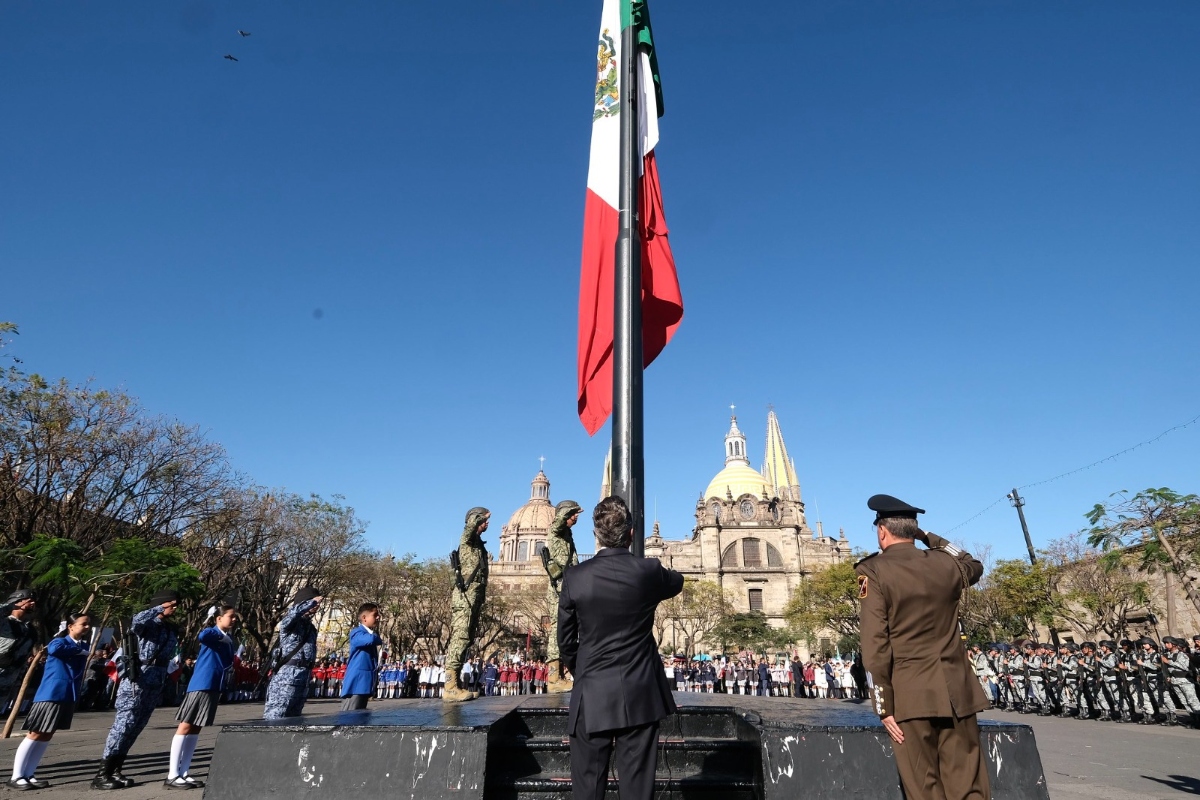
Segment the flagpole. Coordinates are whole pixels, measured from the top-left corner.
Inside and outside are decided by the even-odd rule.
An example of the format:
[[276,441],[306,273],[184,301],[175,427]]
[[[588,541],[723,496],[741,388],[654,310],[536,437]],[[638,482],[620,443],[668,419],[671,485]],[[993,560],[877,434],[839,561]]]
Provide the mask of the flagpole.
[[644,554],[643,360],[640,244],[637,225],[637,215],[640,150],[637,97],[637,47],[636,26],[630,23],[621,32],[619,96],[620,143],[619,182],[619,229],[615,258],[614,326],[613,359],[612,491],[625,500],[630,510],[633,529],[631,552],[640,557]]

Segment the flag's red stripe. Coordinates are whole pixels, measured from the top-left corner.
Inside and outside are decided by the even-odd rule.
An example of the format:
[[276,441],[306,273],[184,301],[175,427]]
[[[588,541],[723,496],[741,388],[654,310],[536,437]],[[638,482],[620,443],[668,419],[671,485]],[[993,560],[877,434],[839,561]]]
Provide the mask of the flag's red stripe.
[[[586,200],[579,315],[578,362],[578,414],[590,436],[601,428],[612,411],[612,371],[614,260],[619,220],[617,211],[589,189]],[[642,251],[643,354],[646,367],[656,358],[673,336],[682,318],[682,299],[673,257],[669,244],[655,155],[652,151],[645,158],[639,195]]]

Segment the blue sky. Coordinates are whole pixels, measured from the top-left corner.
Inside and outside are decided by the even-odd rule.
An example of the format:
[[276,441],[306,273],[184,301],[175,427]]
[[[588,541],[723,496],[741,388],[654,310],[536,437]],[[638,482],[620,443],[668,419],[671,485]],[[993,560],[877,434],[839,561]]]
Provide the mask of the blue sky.
[[[151,409],[199,425],[227,447],[234,465],[264,485],[344,496],[368,521],[374,546],[431,557],[453,548],[467,507],[486,504],[501,521],[523,502],[543,455],[555,499],[596,500],[608,429],[589,440],[575,416],[575,313],[599,0],[436,3],[174,1],[106,3],[6,1],[0,9],[0,317],[21,324],[14,351],[31,371],[125,387]],[[800,475],[811,519],[872,547],[867,496],[887,491],[928,509],[927,528],[948,531],[1011,489],[1087,464],[1200,414],[1195,298],[1200,287],[1200,50],[1194,46],[1200,6],[1193,2],[759,2],[736,18],[717,0],[659,0],[652,5],[666,101],[658,159],[686,309],[682,328],[646,378],[648,496],[670,538],[687,535],[697,496],[722,464],[729,403],[737,403],[754,464],[761,460],[767,403],[774,403]],[[1084,511],[1114,491],[1156,485],[1197,492],[1200,424],[1109,463],[1026,492],[1035,542],[1080,528]],[[1004,502],[952,534],[1006,557],[1024,553],[1015,513]]]

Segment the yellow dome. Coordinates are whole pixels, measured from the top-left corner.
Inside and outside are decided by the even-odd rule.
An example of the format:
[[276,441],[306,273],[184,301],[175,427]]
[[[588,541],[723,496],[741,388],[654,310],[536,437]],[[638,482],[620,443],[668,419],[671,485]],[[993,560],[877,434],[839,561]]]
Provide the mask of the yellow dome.
[[744,462],[735,461],[729,464],[714,477],[705,491],[704,498],[711,498],[715,497],[722,500],[726,498],[727,488],[735,499],[744,494],[750,494],[759,499],[766,490],[769,497],[772,493],[764,476]]

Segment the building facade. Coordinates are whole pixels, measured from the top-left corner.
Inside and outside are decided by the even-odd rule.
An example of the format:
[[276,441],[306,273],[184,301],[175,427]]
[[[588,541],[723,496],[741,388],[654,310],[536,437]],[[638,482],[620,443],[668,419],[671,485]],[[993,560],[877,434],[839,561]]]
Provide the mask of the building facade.
[[[665,539],[657,521],[645,543],[645,554],[684,574],[687,579],[711,581],[725,589],[733,604],[733,612],[762,611],[773,626],[784,626],[783,612],[793,591],[813,572],[850,558],[851,548],[843,534],[835,539],[812,529],[807,522],[797,471],[788,450],[774,410],[768,414],[762,471],[752,468],[746,439],[734,415],[724,441],[724,464],[701,494],[696,504],[694,525],[686,539]],[[530,499],[515,511],[501,531],[499,545],[490,568],[489,588],[506,592],[542,590],[548,585],[540,556],[554,512],[548,477],[541,470],[532,482]],[[576,529],[576,545],[584,549],[592,544],[586,513]],[[609,494],[607,479],[602,487],[602,496]]]

